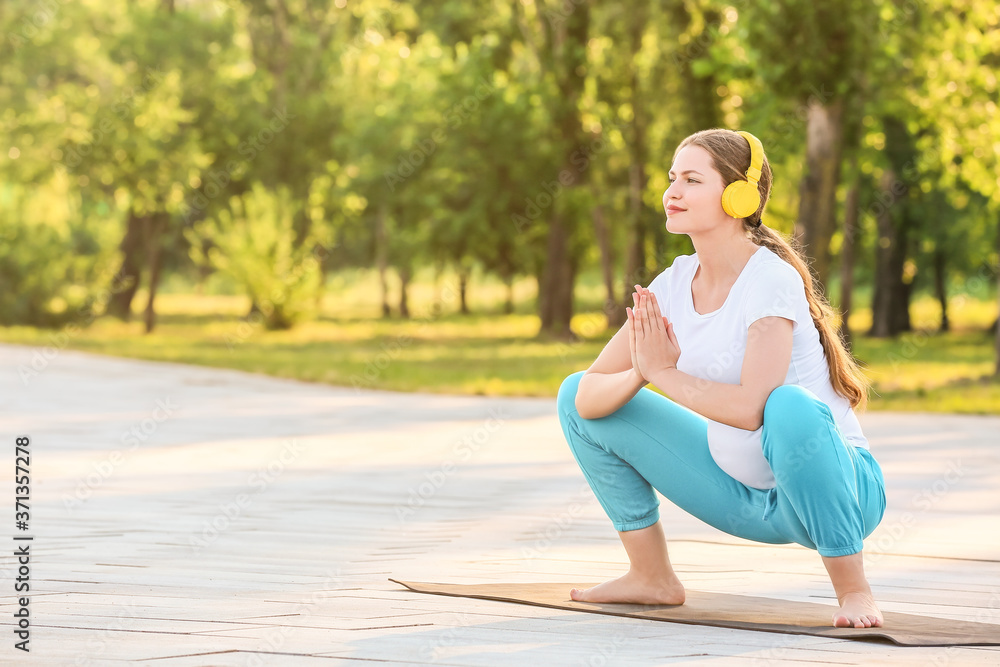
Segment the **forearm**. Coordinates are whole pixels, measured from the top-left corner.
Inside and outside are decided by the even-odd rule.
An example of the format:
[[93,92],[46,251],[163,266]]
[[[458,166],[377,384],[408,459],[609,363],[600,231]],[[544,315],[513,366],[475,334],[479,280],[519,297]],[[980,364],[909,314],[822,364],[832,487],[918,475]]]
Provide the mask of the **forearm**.
[[596,419],[613,413],[630,401],[646,383],[632,368],[622,372],[610,374],[594,372],[589,372],[581,378],[575,403],[579,415],[586,419]]
[[760,427],[763,421],[763,407],[767,397],[761,397],[759,390],[738,384],[731,384],[712,381],[690,375],[672,367],[654,374],[650,379],[651,383],[660,389],[672,400],[711,420],[746,430],[755,430]]

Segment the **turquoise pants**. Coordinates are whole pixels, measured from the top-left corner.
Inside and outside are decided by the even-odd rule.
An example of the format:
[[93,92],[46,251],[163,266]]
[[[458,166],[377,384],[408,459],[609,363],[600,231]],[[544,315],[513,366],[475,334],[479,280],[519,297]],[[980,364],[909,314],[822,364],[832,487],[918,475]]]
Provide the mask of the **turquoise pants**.
[[816,550],[823,556],[842,556],[860,552],[866,538],[880,522],[885,509],[884,479],[880,467],[868,450],[845,443],[826,404],[802,386],[784,385],[774,390],[767,400],[763,417],[762,448],[776,481],[776,488],[765,490],[745,486],[718,467],[709,450],[706,418],[645,387],[616,412],[599,419],[582,419],[574,406],[582,371],[565,378],[558,392],[557,407],[563,431],[584,476],[618,531],[637,530],[655,524],[659,518],[659,502],[654,489],[683,510],[718,529],[735,536],[763,543],[797,543]]

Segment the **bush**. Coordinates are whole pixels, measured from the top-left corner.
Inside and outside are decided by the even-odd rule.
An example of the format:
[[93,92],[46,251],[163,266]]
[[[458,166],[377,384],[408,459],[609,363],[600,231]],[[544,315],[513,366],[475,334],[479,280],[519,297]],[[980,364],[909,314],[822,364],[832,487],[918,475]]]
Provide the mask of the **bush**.
[[108,293],[102,286],[107,285],[119,259],[117,244],[120,227],[118,212],[103,202],[86,202],[78,191],[72,194],[56,179],[53,183],[31,186],[0,186],[0,324],[57,327],[91,317],[94,309],[103,307],[102,298],[106,301]]
[[250,191],[230,200],[228,209],[200,223],[186,234],[191,244],[191,257],[197,263],[210,266],[229,275],[245,289],[256,309],[262,313],[267,329],[286,329],[314,315],[315,302],[320,286],[319,263],[312,253],[317,244],[312,232],[308,233],[300,240],[294,223],[303,210],[284,187],[272,192],[258,184]]

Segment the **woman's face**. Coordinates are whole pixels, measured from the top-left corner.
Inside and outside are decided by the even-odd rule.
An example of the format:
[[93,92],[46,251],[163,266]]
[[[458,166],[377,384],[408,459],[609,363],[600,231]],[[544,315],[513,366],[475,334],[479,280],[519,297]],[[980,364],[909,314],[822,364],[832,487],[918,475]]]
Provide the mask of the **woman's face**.
[[664,210],[667,216],[666,227],[669,232],[679,234],[689,234],[693,232],[707,231],[722,224],[732,224],[733,219],[725,213],[722,207],[722,194],[725,188],[721,175],[712,167],[710,154],[700,146],[688,145],[679,151],[669,173],[671,183],[663,195]]

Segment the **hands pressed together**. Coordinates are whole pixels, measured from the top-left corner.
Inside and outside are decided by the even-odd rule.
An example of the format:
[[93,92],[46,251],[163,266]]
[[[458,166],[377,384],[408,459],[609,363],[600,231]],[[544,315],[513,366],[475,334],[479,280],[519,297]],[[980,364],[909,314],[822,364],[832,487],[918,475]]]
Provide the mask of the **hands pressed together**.
[[652,377],[669,368],[675,368],[680,354],[680,348],[671,324],[661,313],[655,295],[650,291],[639,285],[635,285],[632,308],[626,308],[628,319],[630,348],[633,369],[644,382],[650,382]]

